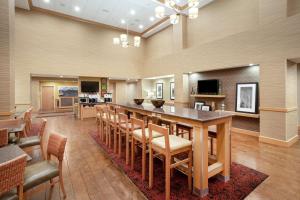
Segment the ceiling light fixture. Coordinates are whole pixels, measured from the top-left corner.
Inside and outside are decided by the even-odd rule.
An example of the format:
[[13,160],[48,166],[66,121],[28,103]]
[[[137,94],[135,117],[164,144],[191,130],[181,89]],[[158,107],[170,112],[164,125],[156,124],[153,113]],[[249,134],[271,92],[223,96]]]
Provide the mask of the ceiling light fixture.
[[131,9],[133,10],[130,10],[130,14],[133,15],[137,14],[136,13],[135,10]]
[[[173,25],[178,23],[179,21],[179,15],[181,14],[185,14],[180,10],[178,9],[178,5],[176,4],[180,1],[174,0],[164,0],[164,5],[170,8],[174,11],[173,14],[169,15],[170,23],[173,24]],[[198,7],[200,3],[199,4],[199,0],[188,0],[188,13],[189,19],[194,19],[198,17],[199,8]],[[165,7],[161,6],[157,6],[155,9],[155,17],[161,19],[167,16],[166,14]]]
[[[139,48],[141,44],[141,37],[139,36],[134,36],[133,39],[133,44],[130,43],[129,40],[129,36],[128,23],[128,19],[127,22],[123,19],[121,21],[122,25],[123,23],[123,22],[127,24],[126,33],[121,34],[119,37],[114,37],[113,40],[113,45],[121,45],[121,47],[126,48],[127,48],[132,45],[132,46]],[[139,25],[139,28],[142,29],[145,27],[143,25]]]
[[153,22],[155,19],[152,15],[149,19],[149,20]]
[[50,3],[50,0],[44,0],[45,3]]
[[121,19],[121,23],[124,24],[127,22],[123,19]]
[[74,6],[74,10],[77,12],[79,12],[81,10],[79,6]]

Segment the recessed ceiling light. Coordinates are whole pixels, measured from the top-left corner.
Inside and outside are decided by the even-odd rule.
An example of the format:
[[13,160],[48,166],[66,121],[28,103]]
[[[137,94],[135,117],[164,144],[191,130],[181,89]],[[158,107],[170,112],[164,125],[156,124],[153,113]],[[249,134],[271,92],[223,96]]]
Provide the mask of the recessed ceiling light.
[[135,15],[136,14],[135,10],[131,9],[130,12],[131,15]]
[[149,19],[150,21],[154,21],[155,19],[152,15]]
[[44,0],[45,3],[50,3],[50,0]]
[[145,27],[143,25],[139,25],[139,28],[142,29]]
[[121,23],[124,24],[127,22],[123,19],[121,19]]
[[58,76],[61,78],[63,78],[63,75]]
[[74,10],[77,12],[79,12],[81,10],[79,6],[74,6]]

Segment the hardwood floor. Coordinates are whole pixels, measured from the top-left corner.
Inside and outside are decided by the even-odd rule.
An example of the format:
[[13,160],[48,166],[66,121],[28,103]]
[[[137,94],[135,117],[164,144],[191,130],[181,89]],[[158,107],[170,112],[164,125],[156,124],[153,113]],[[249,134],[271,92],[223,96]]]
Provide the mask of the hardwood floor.
[[[56,132],[68,136],[63,171],[65,186],[67,194],[67,199],[74,200],[97,200],[108,199],[110,200],[145,199],[139,191],[122,172],[119,171],[105,155],[98,146],[88,134],[89,130],[96,130],[95,119],[82,121],[74,119],[72,116],[61,116],[57,117],[49,117],[46,131],[47,135],[52,132]],[[300,144],[299,140],[292,148],[282,148],[265,144],[258,143],[258,139],[253,137],[235,134],[232,134],[232,161],[239,163],[262,172],[268,174],[269,178],[265,181],[245,199],[300,199]],[[48,183],[35,188],[27,193],[27,200],[44,200],[52,199],[54,200],[63,199],[61,192],[57,184],[51,192]],[[34,149],[29,151],[33,158],[33,162],[39,159],[40,153],[39,149]]]

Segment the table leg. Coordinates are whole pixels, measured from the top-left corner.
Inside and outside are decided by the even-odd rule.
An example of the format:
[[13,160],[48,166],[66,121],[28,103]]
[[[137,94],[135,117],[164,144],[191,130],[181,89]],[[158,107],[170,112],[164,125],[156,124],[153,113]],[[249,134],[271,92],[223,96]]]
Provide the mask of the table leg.
[[230,153],[231,149],[230,144],[230,123],[229,121],[218,125],[217,126],[217,160],[223,164],[224,169],[221,174],[222,178],[225,182],[229,180],[230,178]]
[[194,184],[193,193],[199,196],[203,197],[207,195],[208,193],[208,128],[207,126],[205,127],[194,127],[193,152],[193,160],[194,172],[193,176],[194,176],[193,182]]

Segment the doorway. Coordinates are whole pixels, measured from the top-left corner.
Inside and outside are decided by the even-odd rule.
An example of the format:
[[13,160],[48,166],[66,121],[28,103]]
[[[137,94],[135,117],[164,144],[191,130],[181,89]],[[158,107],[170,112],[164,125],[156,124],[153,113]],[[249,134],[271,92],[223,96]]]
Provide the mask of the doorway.
[[54,86],[42,86],[41,89],[41,110],[44,111],[52,111],[56,110],[53,108],[55,108],[54,101]]

